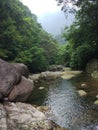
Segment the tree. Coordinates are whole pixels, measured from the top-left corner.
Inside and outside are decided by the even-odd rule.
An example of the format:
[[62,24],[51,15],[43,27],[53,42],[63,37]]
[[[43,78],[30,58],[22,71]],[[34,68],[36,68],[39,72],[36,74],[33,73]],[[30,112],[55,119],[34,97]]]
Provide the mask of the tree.
[[85,66],[88,62],[89,60],[93,58],[94,54],[94,50],[95,52],[94,47],[93,49],[90,45],[84,44],[86,45],[82,45],[77,48],[76,51],[72,52],[70,63],[70,67],[74,69],[78,69],[85,70]]
[[37,21],[37,17],[33,14],[31,13],[29,9],[25,6],[18,0],[1,0],[0,3],[0,46],[0,57],[10,62],[22,62],[26,64],[32,72],[41,71],[47,69],[49,64],[54,64],[56,59],[57,47],[58,46],[56,41],[47,33],[45,32],[41,26]]
[[84,69],[85,67],[87,62],[93,58],[98,58],[98,53],[97,55],[98,49],[98,16],[98,1],[96,0],[78,0],[75,4],[78,8],[77,12],[76,13],[76,21],[72,24],[70,28],[65,29],[65,33],[63,35],[69,42],[69,44],[71,48],[69,49],[70,53],[71,60],[70,61],[70,66],[75,69]]
[[47,70],[49,65],[45,57],[44,50],[45,49],[39,48],[36,46],[34,47],[33,47],[29,50],[24,50],[24,52],[19,52],[21,53],[17,56],[19,57],[16,57],[15,61],[18,62],[23,63],[27,65],[31,73],[32,72],[39,72]]

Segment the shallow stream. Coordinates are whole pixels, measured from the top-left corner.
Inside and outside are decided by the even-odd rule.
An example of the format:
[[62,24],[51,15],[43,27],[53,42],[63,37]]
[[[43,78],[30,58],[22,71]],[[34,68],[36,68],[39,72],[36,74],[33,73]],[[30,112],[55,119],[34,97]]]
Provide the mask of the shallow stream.
[[[43,81],[38,84],[38,87],[39,85],[41,89],[37,88],[34,92],[33,94],[33,98],[32,103],[38,105],[45,105],[50,107],[51,108],[49,113],[50,113],[51,116],[48,117],[57,123],[61,126],[69,129],[70,130],[98,130],[98,108],[93,105],[93,103],[95,100],[98,93],[98,80],[96,79],[94,79],[84,74],[83,74],[79,76],[70,80],[60,79],[56,79],[58,80],[48,82]],[[78,89],[81,89],[86,91],[87,92],[87,96],[85,97],[80,97],[77,92]],[[84,84],[84,82],[87,86],[85,88],[81,88],[81,84]],[[43,88],[44,86],[44,90]]]

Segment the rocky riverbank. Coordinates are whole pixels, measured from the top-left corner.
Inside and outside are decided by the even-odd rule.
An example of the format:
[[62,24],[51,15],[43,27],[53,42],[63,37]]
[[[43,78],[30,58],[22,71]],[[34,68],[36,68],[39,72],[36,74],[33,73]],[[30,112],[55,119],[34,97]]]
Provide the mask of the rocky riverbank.
[[68,80],[81,74],[83,72],[81,71],[73,71],[69,68],[63,68],[63,70],[62,71],[58,71],[52,72],[54,71],[48,71],[37,74],[33,74],[28,77],[35,82],[38,82],[40,80],[53,80],[58,78],[62,78]]
[[12,64],[9,63],[1,59],[0,60],[0,130],[67,130],[62,128],[58,125],[49,120],[48,119],[44,113],[38,110],[30,104],[22,103],[23,102],[27,101],[31,94],[34,89],[35,85],[34,86],[33,80],[28,79],[29,72],[27,67],[23,64],[16,63]]
[[67,130],[60,127],[51,121],[47,119],[47,118],[43,112],[39,111],[34,107],[32,105],[19,102],[16,103],[6,102],[5,101],[4,105],[0,104],[0,130]]

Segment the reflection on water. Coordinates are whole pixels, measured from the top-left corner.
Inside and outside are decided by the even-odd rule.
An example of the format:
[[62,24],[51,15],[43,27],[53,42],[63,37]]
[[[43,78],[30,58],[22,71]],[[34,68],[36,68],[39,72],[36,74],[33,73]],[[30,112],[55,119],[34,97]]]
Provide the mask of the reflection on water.
[[[50,107],[51,108],[51,112],[49,112],[54,114],[50,117],[50,118],[57,123],[63,127],[69,128],[69,130],[98,130],[98,111],[93,109],[93,100],[95,99],[95,95],[98,94],[98,81],[84,75],[69,81],[65,80],[59,80],[49,83],[40,83],[40,86],[44,86],[46,88],[42,90],[38,90],[38,88],[34,94],[35,96],[32,98],[35,99],[31,102],[41,105],[46,105]],[[88,96],[86,97],[79,97],[77,93],[77,90],[81,84],[82,83],[86,83],[89,87],[86,88],[87,93],[88,91]]]

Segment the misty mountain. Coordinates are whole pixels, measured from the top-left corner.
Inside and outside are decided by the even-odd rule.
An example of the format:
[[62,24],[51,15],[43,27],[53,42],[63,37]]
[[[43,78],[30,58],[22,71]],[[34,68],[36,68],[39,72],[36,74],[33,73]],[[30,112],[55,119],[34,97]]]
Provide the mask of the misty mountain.
[[65,44],[66,42],[64,38],[63,39],[62,35],[58,34],[59,35],[54,35],[54,39],[57,41],[61,44]]
[[74,20],[74,15],[70,14],[69,14],[67,18],[66,15],[61,11],[59,11],[54,13],[49,13],[44,15],[40,17],[38,17],[38,21],[47,32],[53,34],[51,35],[56,35],[61,34],[61,33],[63,30],[65,26],[66,24],[66,26],[70,26],[71,24]]

